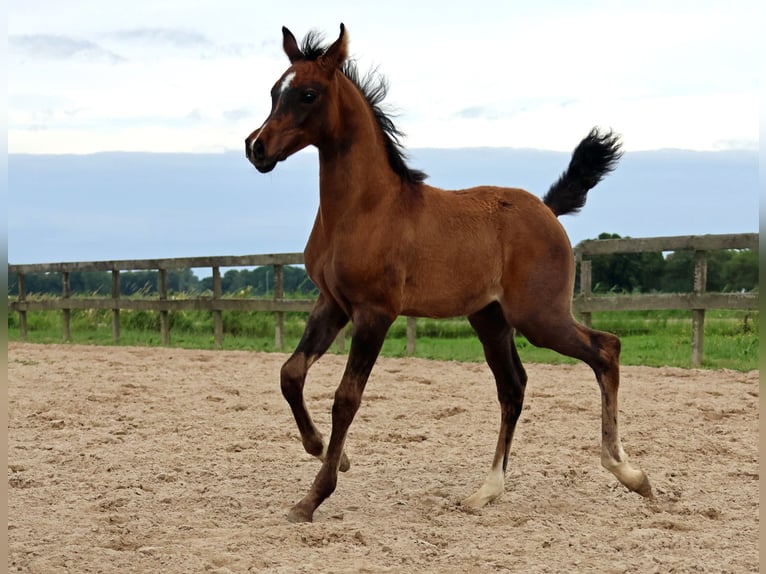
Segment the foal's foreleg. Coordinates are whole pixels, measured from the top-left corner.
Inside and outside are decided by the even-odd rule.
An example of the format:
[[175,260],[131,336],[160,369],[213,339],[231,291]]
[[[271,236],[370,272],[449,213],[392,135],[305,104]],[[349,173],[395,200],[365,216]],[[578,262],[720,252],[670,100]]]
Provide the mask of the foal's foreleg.
[[343,449],[348,429],[360,405],[363,391],[393,318],[384,314],[354,313],[354,330],[346,368],[336,393],[332,410],[332,432],[323,463],[307,495],[289,511],[288,520],[295,522],[311,522],[316,509],[335,489],[337,482],[337,475],[345,457]]
[[462,502],[462,506],[474,509],[482,507],[499,497],[504,491],[504,479],[514,432],[523,404],[527,377],[518,354],[513,337],[513,330],[507,323],[498,304],[493,304],[468,318],[483,344],[486,360],[495,377],[498,397],[501,409],[501,424],[493,461],[488,475],[481,488]]
[[[286,361],[281,370],[281,388],[283,395],[290,406],[297,424],[305,450],[321,460],[325,459],[326,449],[322,436],[315,426],[306,408],[303,391],[308,370],[315,361],[324,354],[341,330],[348,322],[348,317],[333,301],[320,294],[318,299],[308,319],[304,333],[293,355]],[[339,468],[343,471],[348,470],[350,463],[344,454]]]

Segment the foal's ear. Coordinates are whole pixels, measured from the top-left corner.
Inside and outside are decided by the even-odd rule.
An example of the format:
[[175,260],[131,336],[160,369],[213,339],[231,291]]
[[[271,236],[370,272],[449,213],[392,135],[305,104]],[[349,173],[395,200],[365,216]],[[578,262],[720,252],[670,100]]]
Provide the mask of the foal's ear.
[[298,60],[303,59],[304,55],[299,47],[296,39],[289,29],[283,26],[282,30],[283,34],[283,49],[288,57],[291,64]]
[[347,50],[348,36],[346,33],[344,24],[340,23],[340,34],[338,38],[325,52],[318,60],[319,65],[329,71],[333,71],[341,67],[347,58],[348,54]]

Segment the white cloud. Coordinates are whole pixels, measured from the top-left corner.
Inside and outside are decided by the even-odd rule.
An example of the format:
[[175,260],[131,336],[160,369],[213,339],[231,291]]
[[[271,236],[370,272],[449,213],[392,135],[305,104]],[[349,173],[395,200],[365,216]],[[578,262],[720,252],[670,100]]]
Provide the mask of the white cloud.
[[[381,12],[359,4],[352,7],[329,0],[321,5],[297,0],[286,9],[264,12],[251,2],[236,0],[174,8],[174,1],[139,0],[108,12],[95,0],[33,0],[11,7],[9,74],[9,147],[11,152],[56,152],[64,140],[68,149],[142,149],[158,151],[232,147],[264,119],[270,107],[269,90],[288,64],[281,50],[281,25],[287,24],[298,37],[317,26],[334,39],[340,19],[345,20],[350,33],[352,55],[359,57],[362,70],[378,63],[391,82],[389,101],[399,111],[399,124],[409,136],[405,143],[410,147],[480,145],[569,149],[593,124],[610,125],[625,134],[626,146],[640,149],[666,147],[717,149],[723,145],[748,146],[757,139],[756,64],[758,26],[753,2],[697,2],[576,5],[550,0],[532,5],[502,2],[477,11],[468,5],[438,10],[439,19],[432,19],[434,5],[391,0]],[[205,127],[204,143],[188,132]],[[243,130],[232,143],[231,128]],[[154,128],[156,139],[143,135]],[[66,133],[66,138],[50,137],[53,133]]]
[[197,31],[177,28],[146,27],[142,28],[120,29],[107,35],[119,41],[142,42],[147,42],[163,44],[168,44],[180,47],[190,47],[207,46],[211,45],[211,41],[203,34]]
[[61,35],[47,34],[32,34],[30,35],[12,35],[8,37],[9,50],[12,56],[19,55],[26,61],[39,59],[46,60],[60,60],[81,59],[88,61],[105,61],[112,64],[124,62],[126,58],[94,42],[88,40]]
[[412,147],[532,147],[568,151],[595,125],[609,127],[623,134],[626,149],[641,150],[661,148],[676,148],[702,150],[719,150],[725,141],[736,142],[740,149],[756,149],[758,140],[757,125],[752,119],[758,116],[758,103],[755,95],[748,93],[734,93],[658,98],[612,99],[592,99],[565,103],[544,103],[524,108],[503,110],[499,105],[487,109],[479,108],[452,117],[415,116],[403,115],[399,124],[408,135],[407,144]]

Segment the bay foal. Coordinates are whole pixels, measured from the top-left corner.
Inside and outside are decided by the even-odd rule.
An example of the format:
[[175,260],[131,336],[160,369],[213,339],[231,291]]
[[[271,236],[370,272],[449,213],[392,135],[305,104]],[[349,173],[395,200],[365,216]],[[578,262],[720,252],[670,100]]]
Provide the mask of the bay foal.
[[[614,168],[621,154],[618,136],[593,129],[574,150],[569,166],[542,199],[520,189],[485,186],[449,192],[424,184],[425,175],[408,167],[399,141],[400,133],[380,107],[386,83],[369,75],[361,79],[353,63],[347,61],[347,33],[341,23],[339,39],[324,48],[313,33],[300,46],[291,32],[283,27],[283,48],[291,64],[271,89],[272,109],[264,124],[246,137],[246,158],[263,174],[307,145],[317,146],[319,158],[319,210],[304,253],[306,270],[320,292],[298,347],[281,369],[281,389],[292,410],[306,451],[323,461],[309,492],[287,514],[290,521],[312,521],[314,510],[335,490],[338,472],[350,468],[344,449],[347,431],[359,407],[362,394],[389,327],[398,315],[429,317],[467,316],[483,345],[486,360],[494,376],[501,410],[500,432],[490,471],[482,486],[461,504],[476,509],[501,496],[514,429],[521,411],[527,378],[514,343],[514,328],[523,333],[531,343],[585,361],[595,373],[602,395],[602,464],[629,489],[647,497],[652,493],[646,474],[629,463],[618,434],[619,339],[611,334],[592,330],[574,321],[571,311],[575,263],[570,243],[556,216],[579,211],[589,190]],[[354,326],[346,368],[334,397],[331,435],[326,444],[306,409],[303,393],[308,368],[323,354],[349,320]]]

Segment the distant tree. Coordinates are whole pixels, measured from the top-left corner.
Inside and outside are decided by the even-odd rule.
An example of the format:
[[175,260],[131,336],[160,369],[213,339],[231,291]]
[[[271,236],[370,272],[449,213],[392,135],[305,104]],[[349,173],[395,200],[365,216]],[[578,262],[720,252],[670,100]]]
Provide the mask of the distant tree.
[[292,293],[310,294],[314,295],[318,294],[318,289],[308,276],[304,268],[293,266],[285,266],[284,271],[284,275],[285,291]]
[[[606,255],[597,255],[592,257],[592,288],[594,292],[647,292],[659,290],[660,286],[660,279],[665,263],[661,253],[622,253]],[[601,233],[597,239],[620,239],[619,234]]]
[[142,294],[146,295],[158,292],[159,274],[157,271],[147,270],[123,272],[120,275],[120,290],[122,295],[129,295]]
[[[245,291],[250,295],[257,296],[264,296],[274,292],[274,266],[261,266],[253,269],[231,269],[225,272],[221,280],[221,286],[223,294],[235,294]],[[296,266],[283,266],[283,276],[284,292],[288,294],[297,293],[307,295],[314,295],[318,293],[317,288],[309,278],[304,268]],[[202,290],[212,290],[212,277],[206,277],[199,281],[198,288]]]
[[690,251],[678,251],[669,254],[665,261],[665,266],[661,281],[661,290],[664,292],[674,293],[691,292],[693,289],[694,265],[694,252]]
[[[110,296],[112,287],[112,273],[108,271],[76,271],[70,273],[69,280],[71,293],[85,295],[101,295]],[[158,293],[159,272],[155,270],[142,270],[120,272],[120,294],[127,296],[138,294],[148,295]],[[62,273],[35,273],[25,275],[26,293],[31,294],[43,294],[60,295],[62,291]],[[169,270],[167,274],[167,287],[170,292],[198,292],[200,282],[191,269],[181,269],[179,270]],[[8,284],[9,295],[18,295],[18,277],[16,273],[9,273]]]
[[239,270],[231,269],[225,272],[221,278],[221,288],[224,293],[235,293],[245,288],[246,286],[243,275]]
[[71,272],[69,276],[70,287],[71,293],[94,295],[107,295],[111,294],[111,277],[106,272],[90,271],[83,271],[81,272]]
[[[695,251],[679,251],[670,253],[665,259],[661,253],[623,253],[592,256],[592,288],[594,292],[650,292],[657,291],[673,293],[689,292],[693,290],[695,259]],[[750,250],[720,250],[707,252],[707,265],[706,290],[711,292],[746,291],[757,289],[758,281],[758,253]],[[618,234],[601,233],[597,239],[620,239]]]
[[724,268],[730,260],[732,256],[732,251],[717,251],[706,253],[707,264],[706,290],[717,292],[723,291],[723,287],[726,282],[724,275]]
[[[25,288],[27,294],[61,294],[62,290],[62,279],[60,273],[36,273],[34,274],[29,274],[25,276]],[[8,278],[8,291],[9,295],[18,295],[18,275],[15,273],[9,273]]]
[[199,280],[190,268],[174,270],[168,271],[168,289],[175,292],[182,293],[193,293],[199,291]]
[[758,252],[751,250],[730,251],[731,256],[724,264],[722,270],[722,291],[739,291],[744,290],[749,291],[758,289],[759,275],[759,269]]
[[[722,250],[707,253],[707,265],[706,290],[714,292],[750,291],[758,288],[758,253],[750,250]],[[695,262],[695,255],[693,251],[679,251],[670,254],[666,260],[665,271],[662,278],[662,290],[666,292],[689,292],[693,290]]]

